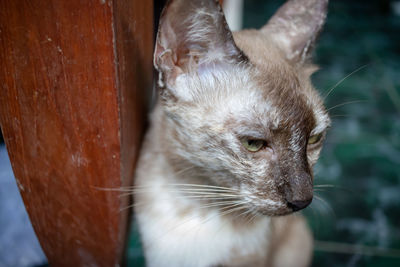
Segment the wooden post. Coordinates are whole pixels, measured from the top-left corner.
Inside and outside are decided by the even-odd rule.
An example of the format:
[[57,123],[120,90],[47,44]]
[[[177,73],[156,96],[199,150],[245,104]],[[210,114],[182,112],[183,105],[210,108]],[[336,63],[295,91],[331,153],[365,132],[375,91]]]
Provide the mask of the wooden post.
[[128,198],[119,198],[120,192],[100,190],[99,188],[117,188],[130,184],[144,129],[148,98],[152,85],[153,1],[115,0],[35,0],[1,0],[0,5],[0,123],[18,185],[33,226],[51,266],[115,266],[120,263],[127,226],[127,209],[120,213],[120,209],[128,205]]

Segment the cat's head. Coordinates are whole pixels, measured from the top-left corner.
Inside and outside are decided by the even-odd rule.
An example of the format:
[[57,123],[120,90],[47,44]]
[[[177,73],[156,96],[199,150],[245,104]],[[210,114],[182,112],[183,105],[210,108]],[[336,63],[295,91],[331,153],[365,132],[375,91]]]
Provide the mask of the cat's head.
[[321,99],[311,84],[310,76],[317,68],[310,63],[310,56],[314,43],[326,17],[327,0],[291,0],[281,7],[261,30],[249,30],[231,34],[219,4],[213,0],[175,0],[169,2],[162,15],[155,49],[154,62],[159,74],[159,89],[161,93],[161,102],[167,118],[165,125],[170,140],[167,145],[170,154],[177,164],[192,165],[196,167],[206,183],[234,188],[240,192],[241,198],[250,202],[255,210],[268,215],[284,215],[303,208],[311,202],[313,195],[313,179],[312,168],[317,160],[330,121]]

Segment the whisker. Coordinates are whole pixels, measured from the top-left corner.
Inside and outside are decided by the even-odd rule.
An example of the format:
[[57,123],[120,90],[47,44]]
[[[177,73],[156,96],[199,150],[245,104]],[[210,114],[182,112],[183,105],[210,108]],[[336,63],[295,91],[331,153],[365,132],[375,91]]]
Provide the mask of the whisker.
[[205,188],[176,188],[176,190],[181,191],[190,191],[197,192],[195,191],[204,192],[224,192],[231,193],[235,193],[238,191],[227,190],[221,189]]
[[[234,192],[238,192],[238,190],[232,188],[219,186],[210,185],[194,184],[167,184],[165,185],[161,185],[166,188],[173,187],[180,190],[186,189],[200,190],[219,191]],[[142,189],[153,188],[156,186],[152,184],[149,185],[131,186],[122,187],[110,188],[98,187],[94,187],[95,189],[105,191],[126,191],[137,190]]]
[[184,172],[188,171],[195,168],[195,166],[189,166],[189,167],[182,169],[176,172],[175,171],[175,175],[179,175],[183,173]]
[[125,207],[120,208],[119,211],[120,212],[124,211],[124,210],[133,208],[139,206],[146,204],[144,203],[134,203]]
[[[174,184],[166,184],[161,186],[174,187],[193,187],[206,188],[223,189],[223,190],[238,191],[236,190],[228,187],[216,186],[212,185],[194,184],[183,184],[178,183]],[[141,185],[143,186],[138,186],[126,187],[129,188],[139,188],[154,187],[154,185]]]
[[252,209],[247,209],[249,210],[246,210],[238,215],[238,217],[243,217],[243,219],[247,219],[247,216],[252,213]]
[[[150,243],[146,245],[147,248],[156,245],[157,241],[161,239],[169,233],[185,225],[190,222],[198,216],[197,214],[193,214],[193,215],[186,219],[182,221],[178,224],[171,227],[168,227],[163,233],[163,234],[153,239]],[[209,220],[213,219],[217,216],[221,216],[221,213],[215,213],[213,216],[205,218],[205,219],[198,223],[195,225],[199,227]],[[228,211],[238,206],[244,204],[241,202],[234,202],[236,203],[229,206],[225,206],[219,209],[222,210],[226,210]],[[188,231],[193,229],[193,227],[190,227],[192,228],[186,230]]]
[[[233,203],[237,203],[237,201],[219,201],[217,202],[213,202],[207,205],[199,206],[199,208],[208,208],[222,206],[227,205]],[[144,205],[148,204],[144,202],[136,202],[126,207],[121,208],[120,211],[131,208],[136,207],[143,205]],[[226,200],[225,198],[221,198],[220,200]],[[209,200],[208,198],[207,200]]]
[[255,213],[254,214],[251,218],[250,217],[249,223],[252,223],[256,217],[258,217],[259,214]]
[[350,118],[351,116],[350,115],[340,114],[336,114],[334,115],[330,115],[330,117],[331,119],[340,117],[341,118]]
[[[164,192],[175,193],[179,193],[187,195],[204,195],[223,196],[239,196],[239,194],[234,194],[230,192],[226,192],[210,191],[204,191],[206,192],[201,191],[181,190],[167,190]],[[125,194],[131,195],[140,194],[144,194],[153,192],[153,193],[158,191],[156,190],[128,190],[126,191],[121,191],[126,193]]]
[[216,207],[223,206],[231,204],[242,204],[235,201],[221,201],[217,202],[214,202],[207,205],[203,205],[198,208],[205,208]]
[[[216,196],[218,197],[208,196],[181,196],[179,197],[172,197],[175,199],[189,199],[209,201],[219,201],[217,202],[212,202],[206,205],[200,206],[198,207],[201,208],[205,208],[221,206],[233,203],[238,203],[238,201],[234,199],[238,199],[238,196],[226,197],[222,197]],[[129,206],[121,208],[120,211],[138,206],[148,204],[145,202],[136,202],[134,203],[129,205]]]
[[100,191],[119,191],[120,189],[120,187],[116,188],[107,188],[94,186],[90,186],[93,188]]
[[[170,192],[185,191],[191,191],[196,192],[194,191],[213,192],[219,192],[234,193],[238,193],[238,191],[222,189],[208,188],[170,188],[166,187],[168,188],[163,188],[162,190]],[[107,191],[128,192],[151,192],[156,190],[160,190],[160,188],[156,188],[153,186],[150,186],[146,187],[135,187],[127,188],[129,187],[119,188],[112,188],[100,189],[103,191]]]
[[334,211],[328,203],[321,197],[316,194],[313,196],[322,203],[324,207],[326,207],[328,209],[328,213],[332,216],[335,220],[337,216],[336,215]]
[[[233,219],[228,220],[218,228],[217,232],[219,231],[227,224],[231,221],[233,221],[237,219],[238,218],[243,217],[247,222],[247,216],[252,213],[252,209],[248,209],[249,207],[245,204],[250,203],[247,201],[242,203],[244,204],[243,209],[245,209],[245,211],[241,212],[232,218]],[[245,225],[248,223],[246,222],[243,224]],[[214,238],[218,236],[216,235],[214,235]],[[237,209],[240,210],[242,209]]]
[[[247,208],[246,206],[239,206],[244,204],[243,203],[238,203],[238,204],[230,206],[230,209],[227,210],[219,214],[222,216],[224,216],[232,213],[239,210]],[[237,207],[238,206],[240,207]]]
[[319,214],[319,210],[315,208],[315,202],[314,202],[308,207],[311,208],[307,210],[311,210],[311,212],[310,216],[312,217],[312,221],[316,223],[314,223],[315,227],[315,231],[317,234],[319,230],[321,225],[321,222]]
[[328,187],[330,188],[335,187],[339,187],[337,185],[329,184],[322,184],[320,185],[314,185],[314,187],[319,188],[323,188]]
[[245,224],[247,225],[251,223],[252,223],[252,222],[255,217],[256,215],[257,217],[257,213],[254,208],[251,208],[249,211],[248,215],[247,213],[245,219],[246,219]]
[[323,98],[323,101],[330,95],[332,91],[348,78],[354,74],[358,72],[366,67],[370,65],[370,63],[369,63],[360,67],[353,71],[349,74],[347,75],[339,81],[332,87],[331,87]]
[[[209,204],[200,206],[198,208],[202,209],[203,208],[220,207],[222,207],[231,204],[242,204],[245,202],[231,201],[219,201],[217,202],[213,202]],[[127,209],[143,205],[148,204],[144,202],[137,203],[139,202],[137,202],[125,207],[124,207],[119,210],[120,212]],[[219,200],[226,200],[223,198]]]
[[[164,192],[175,193],[179,193],[187,195],[214,195],[233,196],[238,196],[238,194],[236,194],[229,192],[224,192],[200,191],[181,190],[169,190]],[[127,192],[132,194],[136,194],[155,193],[158,191],[156,190],[134,190],[130,191],[127,191]]]
[[198,197],[208,198],[221,197],[228,199],[236,198],[240,198],[240,195],[234,194],[216,193],[218,194],[212,193],[206,193],[198,192],[196,193],[184,192],[184,194],[182,194],[182,197],[189,198],[193,197],[195,199]]
[[328,205],[328,203],[323,199],[319,196],[315,195],[314,196],[314,197],[326,205]]
[[[243,203],[239,203],[235,202],[237,203],[231,205],[220,208],[220,211],[224,211],[215,215],[205,219],[198,224],[201,225],[202,225],[210,220],[214,219],[217,216],[223,216],[233,212],[239,208],[240,208],[239,210],[246,207],[241,206],[239,205],[243,205]],[[189,220],[188,220],[182,224],[176,227],[179,227],[191,220],[193,218],[189,218]]]
[[355,191],[345,187],[338,185],[328,184],[324,184],[326,185],[315,185],[314,188],[315,189],[327,188],[331,188],[336,190],[340,190],[347,193],[357,194],[359,193]]
[[210,195],[203,195],[197,196],[192,195],[188,196],[184,196],[176,197],[173,198],[182,199],[196,199],[213,200],[224,199],[228,200],[232,199],[239,198],[239,196],[226,196],[216,195],[217,196]]
[[[208,200],[206,201],[215,200],[221,200],[225,199],[228,200],[238,198],[238,196],[226,196],[214,195],[216,196],[210,195],[197,195],[199,196],[193,195],[187,195],[183,196],[175,196],[171,198],[178,200],[181,199],[204,200]],[[119,196],[121,197],[130,196],[135,194],[123,194]],[[166,197],[166,199],[169,199],[171,197]]]
[[358,103],[367,102],[367,100],[352,100],[354,101],[350,101],[344,102],[340,104],[338,104],[327,109],[326,111],[329,112],[329,111],[339,107],[351,104]]

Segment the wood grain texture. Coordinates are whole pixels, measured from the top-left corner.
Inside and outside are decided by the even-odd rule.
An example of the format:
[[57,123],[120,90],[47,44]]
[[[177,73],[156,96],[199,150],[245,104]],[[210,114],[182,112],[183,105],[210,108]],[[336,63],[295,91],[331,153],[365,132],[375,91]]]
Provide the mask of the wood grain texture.
[[147,95],[151,88],[152,19],[153,9],[146,1],[81,1],[77,0],[61,1],[44,1],[2,0],[0,4],[0,123],[18,185],[33,226],[41,244],[52,266],[114,266],[119,263],[123,247],[127,217],[126,211],[120,213],[120,208],[127,205],[127,199],[119,199],[119,192],[102,190],[98,188],[117,188],[130,182],[144,127]]

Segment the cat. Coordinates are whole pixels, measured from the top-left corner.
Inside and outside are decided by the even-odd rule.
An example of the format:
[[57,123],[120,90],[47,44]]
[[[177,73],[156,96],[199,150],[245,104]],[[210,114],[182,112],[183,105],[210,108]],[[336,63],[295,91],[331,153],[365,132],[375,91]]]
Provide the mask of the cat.
[[216,0],[174,0],[168,2],[162,13],[154,53],[154,64],[159,74],[158,85],[159,97],[151,116],[151,125],[144,142],[136,171],[134,188],[135,212],[148,266],[292,266],[301,267],[310,264],[312,249],[312,236],[302,216],[293,213],[309,205],[313,197],[313,166],[317,160],[330,123],[330,119],[319,95],[310,82],[310,75],[318,69],[311,62],[311,53],[326,16],[328,0],[288,0],[260,30],[248,30],[232,33],[227,26],[223,12]]

